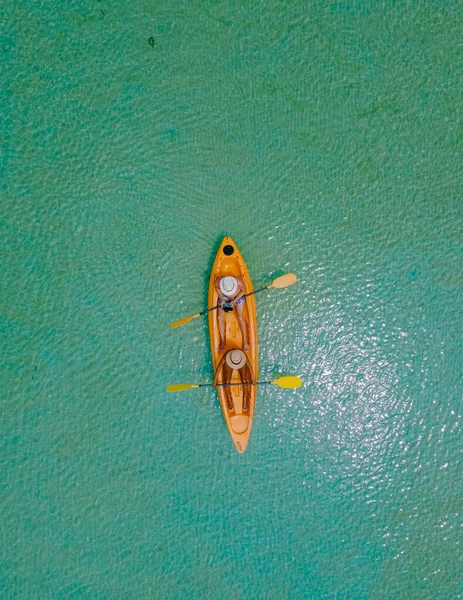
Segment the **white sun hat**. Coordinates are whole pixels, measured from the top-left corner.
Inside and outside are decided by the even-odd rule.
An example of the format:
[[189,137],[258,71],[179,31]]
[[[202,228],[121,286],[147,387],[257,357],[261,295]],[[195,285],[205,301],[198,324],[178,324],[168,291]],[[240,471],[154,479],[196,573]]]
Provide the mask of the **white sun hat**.
[[237,370],[243,367],[246,363],[246,357],[245,353],[241,350],[237,349],[233,349],[228,352],[226,356],[226,361],[229,367]]
[[220,288],[222,292],[225,296],[232,296],[236,295],[238,288],[238,283],[235,277],[227,276],[220,279]]

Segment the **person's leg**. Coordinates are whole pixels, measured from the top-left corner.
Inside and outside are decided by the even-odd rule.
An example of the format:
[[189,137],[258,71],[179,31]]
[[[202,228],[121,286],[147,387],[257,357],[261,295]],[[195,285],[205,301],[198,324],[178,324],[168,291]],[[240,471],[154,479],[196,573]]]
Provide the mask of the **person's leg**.
[[[251,385],[242,385],[243,393],[243,403],[242,407],[243,413],[249,409],[249,404],[251,393]],[[240,377],[242,382],[247,382],[245,383],[251,382],[248,373],[248,369],[245,367],[239,370]]]
[[[229,366],[225,361],[223,368],[223,383],[230,383],[231,381],[233,370]],[[231,386],[224,386],[227,403],[229,410],[234,410],[234,406],[232,398]]]
[[243,339],[243,351],[247,351],[249,347],[247,336],[247,331],[246,324],[244,318],[244,303],[235,305],[234,309],[236,313],[241,330]]
[[223,309],[218,307],[217,311],[217,315],[219,331],[220,338],[219,347],[219,351],[223,350],[225,346],[226,342],[225,331],[225,326],[224,317],[225,313]]

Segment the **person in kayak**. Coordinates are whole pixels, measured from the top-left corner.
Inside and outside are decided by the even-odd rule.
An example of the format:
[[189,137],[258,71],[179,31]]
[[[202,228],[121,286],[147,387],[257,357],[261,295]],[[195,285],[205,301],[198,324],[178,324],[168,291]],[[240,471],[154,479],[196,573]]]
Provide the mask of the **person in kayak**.
[[243,316],[244,304],[245,300],[244,296],[246,292],[244,284],[240,278],[229,276],[219,277],[215,280],[215,286],[218,296],[218,304],[219,308],[217,310],[220,339],[219,350],[223,350],[226,344],[226,340],[224,316],[225,312],[229,312],[235,308],[237,317],[242,334],[243,342],[243,349],[246,353],[249,347],[247,336],[246,324]]
[[[256,382],[251,364],[246,354],[241,349],[232,349],[225,353],[222,357],[218,365],[212,384],[213,387],[216,387],[219,376],[223,369],[222,382],[226,384],[231,382],[233,371],[238,371],[242,382],[250,383],[255,386]],[[243,403],[242,408],[246,412],[249,408],[249,402],[251,395],[251,385],[243,385]],[[231,386],[224,386],[228,407],[230,411],[234,411],[234,407],[231,390]]]

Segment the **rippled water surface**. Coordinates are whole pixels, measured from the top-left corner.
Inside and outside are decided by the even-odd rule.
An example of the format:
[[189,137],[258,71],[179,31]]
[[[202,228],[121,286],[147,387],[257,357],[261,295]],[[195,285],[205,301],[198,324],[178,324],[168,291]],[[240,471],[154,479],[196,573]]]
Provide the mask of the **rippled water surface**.
[[[462,7],[457,1],[346,2],[260,1],[97,1],[17,0],[0,11],[1,195],[1,421],[0,596],[10,599],[67,598],[124,599],[453,599],[463,597],[462,568],[462,264],[461,39]],[[208,276],[217,247],[225,233],[235,238],[257,287],[286,272],[296,272],[300,282],[284,290],[271,290],[257,296],[261,380],[280,372],[298,374],[305,382],[300,391],[260,388],[251,440],[245,455],[237,454],[226,430],[215,391],[206,388],[168,395],[167,383],[210,382],[212,374],[206,321],[198,319],[173,331],[170,322],[205,308]]]

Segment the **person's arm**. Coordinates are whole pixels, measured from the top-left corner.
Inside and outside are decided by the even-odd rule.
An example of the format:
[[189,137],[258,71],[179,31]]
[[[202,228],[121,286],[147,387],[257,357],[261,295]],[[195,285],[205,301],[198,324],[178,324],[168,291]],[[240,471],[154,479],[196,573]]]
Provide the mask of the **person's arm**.
[[226,300],[220,288],[220,282],[221,278],[220,277],[216,277],[215,282],[215,288],[217,292],[219,298],[220,298],[225,302]]
[[237,295],[231,304],[232,304],[233,307],[245,294],[245,287],[243,282],[241,279],[237,278],[237,279],[239,286],[239,291]]
[[212,383],[212,387],[216,387],[217,385],[218,376],[219,376],[223,363],[225,359],[225,354],[224,354],[221,359],[217,367],[215,375]]
[[248,372],[250,381],[253,385],[256,385],[257,382],[256,381],[251,364],[246,354],[246,363],[249,370]]

